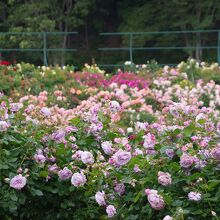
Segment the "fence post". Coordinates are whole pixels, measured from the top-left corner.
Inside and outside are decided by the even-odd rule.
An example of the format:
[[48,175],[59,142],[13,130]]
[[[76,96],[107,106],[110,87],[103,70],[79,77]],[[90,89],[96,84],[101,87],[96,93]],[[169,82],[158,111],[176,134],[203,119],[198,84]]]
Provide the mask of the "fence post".
[[220,65],[220,30],[218,30],[218,42],[217,55],[218,64]]
[[133,63],[133,35],[131,32],[129,35],[129,47],[130,61],[131,62]]
[[44,66],[48,66],[47,59],[47,38],[46,34],[48,33],[44,32],[43,33],[43,39],[44,45],[43,54]]

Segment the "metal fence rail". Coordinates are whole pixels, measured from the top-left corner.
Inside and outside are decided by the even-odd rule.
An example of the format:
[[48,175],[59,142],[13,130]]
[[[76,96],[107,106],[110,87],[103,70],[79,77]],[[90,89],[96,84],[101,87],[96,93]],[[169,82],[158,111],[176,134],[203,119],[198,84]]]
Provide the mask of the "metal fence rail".
[[40,36],[42,37],[43,47],[41,48],[4,48],[0,48],[0,52],[26,52],[24,51],[33,52],[43,52],[43,61],[45,66],[48,66],[47,53],[48,52],[56,52],[60,51],[69,52],[73,52],[77,51],[77,49],[71,48],[48,48],[47,46],[48,40],[48,36],[53,35],[75,35],[79,32],[0,32],[0,36],[3,35],[16,35],[23,36],[21,35],[31,36],[35,35],[36,36]]
[[[217,50],[217,61],[220,65],[220,30],[188,30],[184,31],[170,31],[150,32],[116,32],[110,33],[104,32],[106,33],[100,33],[101,36],[125,36],[129,37],[129,43],[127,47],[118,47],[112,48],[106,47],[98,48],[98,50],[103,51],[128,51],[129,53],[129,61],[134,62],[133,57],[133,52],[135,51],[164,50],[182,50],[186,49],[190,50],[203,49],[212,49]],[[133,37],[136,35],[153,35],[174,34],[186,34],[189,33],[216,33],[218,36],[218,44],[214,46],[210,46],[206,45],[202,46],[175,46],[149,47],[134,47],[133,44]],[[109,66],[110,67],[115,65],[113,64],[103,64],[105,65],[100,65],[105,67]]]
[[[134,52],[139,51],[148,51],[181,50],[194,50],[198,49],[209,50],[216,50],[217,57],[217,61],[220,65],[220,30],[187,30],[185,31],[170,31],[148,32],[124,32],[104,33],[100,33],[100,36],[127,36],[129,41],[127,46],[123,47],[102,47],[97,49],[100,51],[123,51],[128,52],[129,56],[128,59],[134,64]],[[161,35],[174,34],[196,34],[199,33],[208,33],[206,34],[217,33],[217,45],[211,46],[207,45],[203,45],[199,46],[198,45],[186,46],[168,46],[146,47],[135,47],[134,45],[135,41],[134,37],[137,36]],[[49,36],[68,35],[75,35],[79,32],[0,32],[0,36],[8,36],[12,35],[21,36],[40,36],[42,44],[42,48],[0,48],[0,53],[3,52],[42,52],[42,59],[46,67],[48,64],[48,52],[74,52],[78,50],[75,48],[51,48],[47,45],[51,42],[48,39]],[[123,67],[123,64],[102,64],[99,66],[106,67]]]

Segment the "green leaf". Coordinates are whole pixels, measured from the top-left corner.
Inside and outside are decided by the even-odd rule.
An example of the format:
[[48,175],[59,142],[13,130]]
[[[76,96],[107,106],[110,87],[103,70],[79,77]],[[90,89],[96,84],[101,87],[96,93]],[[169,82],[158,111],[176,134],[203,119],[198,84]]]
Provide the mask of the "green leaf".
[[18,200],[18,196],[17,198],[16,194],[11,194],[13,195],[10,195],[11,200],[17,202]]
[[40,171],[39,175],[42,177],[46,178],[48,175],[48,171]]
[[34,194],[35,195],[39,196],[43,196],[43,192],[40,190],[36,189],[32,189],[32,191]]
[[211,180],[209,181],[208,182],[208,190],[211,191],[218,185],[220,184],[220,180]]

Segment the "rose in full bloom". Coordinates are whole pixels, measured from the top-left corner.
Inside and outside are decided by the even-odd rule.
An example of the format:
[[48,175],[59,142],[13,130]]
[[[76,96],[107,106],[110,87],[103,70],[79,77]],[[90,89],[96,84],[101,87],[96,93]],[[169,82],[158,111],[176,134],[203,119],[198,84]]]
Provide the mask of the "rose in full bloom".
[[77,186],[75,187],[83,186],[86,182],[87,181],[86,176],[82,173],[76,172],[78,173],[74,173],[72,176],[71,181],[72,185]]
[[103,150],[105,153],[105,154],[110,155],[112,155],[114,153],[114,149],[112,147],[112,143],[108,141],[106,141],[102,143],[101,146]]
[[61,180],[65,180],[69,179],[72,175],[72,171],[67,168],[68,167],[64,167],[64,169],[59,171],[58,174],[58,175]]
[[192,166],[194,162],[194,157],[191,156],[187,154],[183,154],[181,158],[180,159],[180,165],[184,168],[188,168]]
[[95,198],[97,203],[101,206],[102,206],[106,205],[105,198],[105,192],[104,191],[100,192],[100,191],[96,193]]
[[109,218],[111,218],[115,216],[116,212],[116,210],[114,206],[112,205],[108,205],[106,208],[106,213],[107,213]]
[[131,153],[126,151],[124,151],[120,149],[121,150],[119,150],[113,155],[113,159],[116,165],[121,166],[126,164],[130,161],[131,157]]
[[94,158],[92,154],[92,153],[89,152],[89,151],[85,151],[81,153],[81,159],[84,164],[93,164],[94,162]]
[[159,193],[155,190],[146,189],[145,192],[147,195],[148,201],[153,209],[157,210],[161,210],[162,209],[165,207],[165,203],[162,196],[158,194]]
[[21,189],[25,186],[27,181],[25,177],[24,177],[20,174],[14,177],[10,180],[10,187],[12,187],[12,188],[20,190]]
[[200,201],[201,199],[201,194],[196,192],[191,192],[187,194],[189,195],[188,196],[189,200],[194,201]]
[[172,182],[171,175],[169,173],[165,172],[163,172],[159,171],[158,174],[158,183],[164,186],[167,186],[172,184]]

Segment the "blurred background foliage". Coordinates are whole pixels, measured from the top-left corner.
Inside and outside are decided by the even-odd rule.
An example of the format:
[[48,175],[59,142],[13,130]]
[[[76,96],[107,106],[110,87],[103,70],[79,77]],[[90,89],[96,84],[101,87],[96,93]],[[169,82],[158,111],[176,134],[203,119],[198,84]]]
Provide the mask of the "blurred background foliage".
[[[129,53],[124,51],[110,52],[99,51],[97,48],[102,47],[127,47],[129,42],[128,36],[111,36],[107,37],[99,36],[99,32],[157,31],[218,29],[220,24],[220,1],[216,0],[205,0],[201,1],[187,0],[172,0],[168,1],[162,0],[135,0],[123,0],[119,1],[115,0],[43,0],[0,0],[0,32],[61,32],[78,31],[78,35],[54,35],[48,36],[48,48],[76,48],[78,52],[48,52],[48,62],[52,65],[58,64],[60,65],[73,64],[79,67],[86,62],[90,62],[94,59],[96,63],[112,63],[116,64],[129,59]],[[205,50],[198,47],[203,46],[215,46],[218,44],[217,33],[187,34],[172,34],[135,36],[133,47],[174,46],[198,46],[196,51],[189,50],[143,51],[134,52],[134,59],[135,63],[146,63],[146,60],[154,59],[161,63],[177,63],[189,57],[194,57],[200,60],[212,61],[216,61],[217,53],[217,49]],[[43,48],[43,39],[42,35],[0,35],[0,48],[34,48],[39,49]],[[15,60],[18,62],[23,61],[33,63],[39,65],[43,65],[43,59],[42,52],[16,52],[9,51],[1,53],[2,58],[11,61]]]

